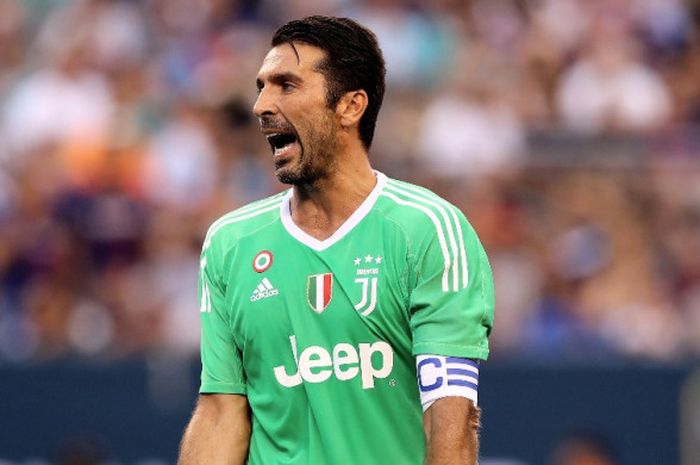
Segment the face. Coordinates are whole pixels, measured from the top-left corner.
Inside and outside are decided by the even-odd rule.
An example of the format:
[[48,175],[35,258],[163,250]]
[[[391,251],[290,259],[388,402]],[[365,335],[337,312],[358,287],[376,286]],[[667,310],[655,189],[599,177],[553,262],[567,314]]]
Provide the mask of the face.
[[317,47],[296,43],[297,56],[290,44],[283,44],[271,49],[265,58],[257,76],[258,97],[254,107],[254,112],[260,121],[261,131],[270,143],[276,175],[281,182],[294,185],[309,184],[328,175],[334,168],[334,156],[336,152],[338,123],[334,110],[327,106],[325,77],[316,67],[326,54]]

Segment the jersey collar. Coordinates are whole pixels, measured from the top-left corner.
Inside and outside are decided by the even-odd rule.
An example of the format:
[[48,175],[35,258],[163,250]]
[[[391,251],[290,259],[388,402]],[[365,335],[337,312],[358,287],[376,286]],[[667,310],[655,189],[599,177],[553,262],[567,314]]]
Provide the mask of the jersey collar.
[[311,236],[305,232],[294,223],[292,219],[290,205],[293,189],[290,189],[285,196],[280,208],[281,220],[284,227],[292,236],[300,242],[317,251],[322,251],[333,245],[344,237],[370,212],[387,181],[387,176],[378,171],[374,171],[377,179],[376,185],[362,203],[348,218],[331,236],[324,240],[319,240]]

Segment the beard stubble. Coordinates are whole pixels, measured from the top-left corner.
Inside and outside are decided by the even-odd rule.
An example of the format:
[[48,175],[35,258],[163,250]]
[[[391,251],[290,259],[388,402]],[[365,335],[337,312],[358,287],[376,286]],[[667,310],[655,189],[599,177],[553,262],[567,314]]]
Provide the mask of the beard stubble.
[[300,186],[310,186],[327,177],[334,171],[337,163],[336,156],[338,143],[337,136],[337,129],[333,120],[329,115],[324,115],[323,120],[315,124],[306,133],[305,141],[298,140],[301,150],[298,162],[294,167],[276,167],[276,175],[279,181],[285,184]]

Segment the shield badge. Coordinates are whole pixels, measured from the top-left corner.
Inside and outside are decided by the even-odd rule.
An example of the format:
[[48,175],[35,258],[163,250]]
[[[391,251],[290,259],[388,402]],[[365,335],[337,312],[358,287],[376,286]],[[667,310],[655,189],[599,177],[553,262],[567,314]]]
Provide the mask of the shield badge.
[[324,273],[324,274],[307,275],[307,302],[313,311],[320,314],[327,308],[332,298],[333,280],[333,273]]

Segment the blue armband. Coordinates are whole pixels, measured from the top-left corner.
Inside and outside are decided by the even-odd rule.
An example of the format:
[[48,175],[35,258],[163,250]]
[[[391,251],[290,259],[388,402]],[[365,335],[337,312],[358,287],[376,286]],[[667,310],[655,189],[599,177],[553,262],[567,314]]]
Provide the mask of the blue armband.
[[476,405],[478,400],[478,389],[479,365],[477,361],[471,359],[436,355],[418,355],[416,358],[418,382],[422,407],[425,412],[437,399],[452,396],[470,398]]

